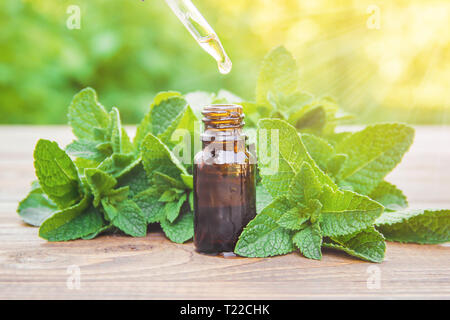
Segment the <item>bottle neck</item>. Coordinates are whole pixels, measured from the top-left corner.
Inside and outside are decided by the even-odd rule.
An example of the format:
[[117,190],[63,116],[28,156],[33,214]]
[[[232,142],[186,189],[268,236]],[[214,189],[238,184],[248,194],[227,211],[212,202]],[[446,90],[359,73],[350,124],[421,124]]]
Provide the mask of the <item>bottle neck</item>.
[[245,141],[246,137],[242,133],[242,129],[245,123],[243,122],[244,116],[242,106],[233,104],[213,104],[205,107],[202,112],[204,116],[203,121],[205,125],[205,132],[202,134],[203,148],[211,144],[223,145],[227,151],[231,146],[234,149],[245,150]]

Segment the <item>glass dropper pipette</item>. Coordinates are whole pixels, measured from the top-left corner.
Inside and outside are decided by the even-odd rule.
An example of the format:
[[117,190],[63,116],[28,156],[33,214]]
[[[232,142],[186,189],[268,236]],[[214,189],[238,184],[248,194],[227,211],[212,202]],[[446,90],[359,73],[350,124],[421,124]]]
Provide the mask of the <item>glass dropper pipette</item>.
[[214,58],[217,62],[220,73],[225,74],[229,73],[231,71],[232,65],[231,61],[227,55],[217,35],[198,10],[192,3],[190,0],[165,0],[166,2],[178,18],[188,30],[201,47]]

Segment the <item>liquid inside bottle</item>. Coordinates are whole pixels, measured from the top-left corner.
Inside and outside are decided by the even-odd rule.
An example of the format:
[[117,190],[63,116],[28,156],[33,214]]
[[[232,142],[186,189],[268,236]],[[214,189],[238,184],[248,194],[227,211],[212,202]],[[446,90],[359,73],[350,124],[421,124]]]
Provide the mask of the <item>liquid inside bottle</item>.
[[205,131],[202,136],[203,150],[196,155],[194,163],[194,205],[195,209],[194,222],[194,241],[197,251],[207,253],[214,254],[233,251],[239,236],[244,228],[256,215],[255,196],[255,161],[246,148],[245,143],[246,138],[241,131],[243,124],[242,107],[235,105],[213,105],[205,107],[204,112]]

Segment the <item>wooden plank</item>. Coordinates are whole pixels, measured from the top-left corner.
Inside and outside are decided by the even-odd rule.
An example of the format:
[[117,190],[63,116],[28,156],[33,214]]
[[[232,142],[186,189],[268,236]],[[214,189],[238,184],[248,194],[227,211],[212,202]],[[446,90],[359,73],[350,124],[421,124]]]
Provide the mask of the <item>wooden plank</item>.
[[[93,240],[83,240],[61,243],[49,243],[39,238],[36,229],[25,225],[15,213],[17,201],[25,195],[33,178],[32,150],[39,136],[57,140],[63,146],[73,139],[68,127],[0,127],[0,299],[40,299],[44,298],[111,299],[127,298],[140,299],[247,299],[378,298],[450,298],[450,251],[448,245],[423,245],[388,243],[386,261],[380,264],[371,264],[332,250],[325,250],[322,262],[306,259],[295,253],[279,257],[259,259],[213,257],[196,253],[192,244],[175,244],[168,241],[159,230],[153,230],[144,238],[133,238],[115,235],[103,236]],[[417,131],[415,144],[402,163],[388,178],[404,190],[414,207],[427,206],[450,207],[450,171],[448,167],[450,160],[450,128],[438,128],[420,127]],[[80,289],[71,289],[67,284],[74,266],[80,269]],[[374,273],[380,276],[380,288],[370,287],[370,280]]]

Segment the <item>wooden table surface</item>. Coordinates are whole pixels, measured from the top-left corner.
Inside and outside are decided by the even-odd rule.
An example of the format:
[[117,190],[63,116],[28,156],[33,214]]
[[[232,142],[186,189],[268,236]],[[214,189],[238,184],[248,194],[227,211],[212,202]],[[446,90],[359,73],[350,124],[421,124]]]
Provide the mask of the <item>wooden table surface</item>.
[[[38,238],[38,229],[24,225],[16,213],[17,202],[25,196],[34,177],[32,151],[38,138],[52,139],[64,146],[73,139],[69,127],[0,126],[0,299],[64,299],[69,298],[90,299],[248,299],[381,298],[385,299],[398,298],[450,298],[450,245],[423,245],[387,243],[386,261],[380,264],[368,263],[331,250],[325,250],[322,261],[309,260],[295,253],[274,258],[227,258],[207,256],[195,253],[192,242],[180,245],[169,242],[159,231],[150,232],[145,238],[134,238],[122,236],[103,236],[93,240],[83,240],[60,243],[50,243]],[[417,127],[414,145],[399,166],[387,179],[400,187],[409,198],[411,207],[417,208],[432,207],[450,209],[450,127]],[[78,270],[80,282],[75,281]]]

